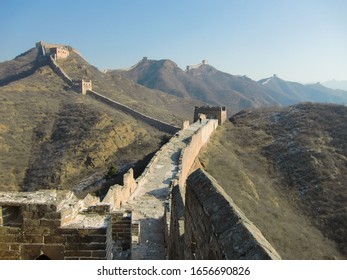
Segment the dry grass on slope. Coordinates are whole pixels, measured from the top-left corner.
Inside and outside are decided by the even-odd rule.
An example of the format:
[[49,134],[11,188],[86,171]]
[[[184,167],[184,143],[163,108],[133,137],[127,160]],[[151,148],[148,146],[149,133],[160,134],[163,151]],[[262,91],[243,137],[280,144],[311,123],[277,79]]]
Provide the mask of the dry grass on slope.
[[[163,134],[155,129],[107,106],[87,96],[82,96],[68,89],[64,82],[46,66],[39,69],[31,76],[9,84],[0,88],[0,174],[1,190],[31,190],[44,188],[63,189],[72,189],[83,179],[95,175],[100,179],[111,164],[120,170],[131,165],[136,161],[157,150]],[[93,164],[88,164],[88,158],[92,159]]]
[[87,80],[91,79],[93,82],[93,90],[114,100],[122,103],[144,114],[175,125],[180,126],[183,119],[192,119],[193,115],[193,109],[195,105],[200,105],[202,104],[189,100],[187,100],[161,92],[157,90],[152,90],[138,84],[119,75],[112,76],[101,72],[96,68],[83,59],[77,54],[73,52],[65,60],[59,60],[58,63],[70,77],[72,79],[83,79]]
[[[200,160],[205,169],[217,180],[235,202],[244,212],[249,219],[261,230],[264,235],[284,259],[335,259],[346,258],[341,241],[333,238],[325,228],[319,225],[321,220],[314,217],[317,213],[310,205],[310,201],[315,201],[325,207],[326,211],[330,213],[335,209],[336,201],[330,200],[330,196],[325,196],[325,202],[316,201],[317,196],[307,197],[300,195],[300,188],[287,179],[285,172],[290,167],[282,164],[289,161],[287,157],[276,161],[280,155],[284,155],[284,151],[274,150],[269,147],[281,139],[288,144],[288,139],[282,138],[283,134],[275,133],[276,129],[280,132],[283,128],[283,124],[275,128],[274,123],[268,120],[278,121],[276,113],[285,113],[287,109],[270,109],[266,111],[257,111],[250,113],[242,113],[233,117],[233,123],[227,122],[217,130],[200,156]],[[292,159],[291,165],[299,167],[293,168],[291,174],[295,177],[299,169],[303,167],[299,162],[304,159],[293,154],[288,157]],[[343,221],[337,219],[335,226],[327,227],[336,234],[340,234],[343,229]],[[301,122],[307,127],[307,118],[301,115]],[[339,208],[338,217],[345,214],[343,208]],[[306,137],[307,141],[314,141],[315,138],[311,135]],[[312,172],[306,169],[307,177],[312,176]],[[340,188],[340,194],[344,197],[345,192]],[[318,128],[313,126],[312,129],[318,133]],[[327,171],[323,174],[335,174]],[[346,181],[340,181],[342,185]],[[336,224],[340,225],[337,230]],[[339,189],[339,185],[334,190]]]

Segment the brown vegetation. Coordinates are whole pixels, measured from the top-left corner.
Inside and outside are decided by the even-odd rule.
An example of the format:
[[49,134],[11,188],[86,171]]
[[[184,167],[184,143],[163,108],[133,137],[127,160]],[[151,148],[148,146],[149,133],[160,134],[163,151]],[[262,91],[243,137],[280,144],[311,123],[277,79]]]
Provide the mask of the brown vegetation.
[[347,152],[346,133],[347,109],[343,106],[333,105],[303,104],[286,108],[276,108],[239,113],[235,115],[217,131],[200,157],[201,163],[220,183],[235,202],[263,233],[284,259],[313,259],[346,258],[347,254],[346,234],[347,230],[347,218],[346,160]]
[[47,65],[40,68],[32,75],[9,84],[0,88],[0,142],[0,170],[1,190],[30,190],[46,188],[63,189],[72,189],[85,177],[102,178],[104,173],[111,164],[115,165],[121,170],[132,165],[136,161],[155,151],[159,147],[160,137],[164,134],[157,130],[124,114],[85,96],[79,95],[69,89],[66,85]]

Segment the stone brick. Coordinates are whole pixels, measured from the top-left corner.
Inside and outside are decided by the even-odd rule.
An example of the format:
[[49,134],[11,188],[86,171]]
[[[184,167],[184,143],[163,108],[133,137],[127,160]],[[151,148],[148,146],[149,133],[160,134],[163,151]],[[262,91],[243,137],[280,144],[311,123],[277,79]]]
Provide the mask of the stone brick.
[[70,243],[74,243],[72,242],[79,243],[93,243],[91,242],[100,243],[105,243],[106,241],[106,236],[67,236],[67,242]]
[[30,234],[24,234],[23,237],[23,241],[21,242],[27,243],[31,243],[31,244],[35,243],[39,243],[42,244],[44,240],[44,237],[42,235]]
[[43,245],[42,250],[44,254],[53,260],[63,260],[64,258],[64,246],[60,245]]
[[24,218],[23,221],[23,227],[27,228],[31,228],[36,229],[40,226],[40,221],[38,220],[33,220],[29,218]]
[[10,227],[9,229],[9,227],[1,226],[0,227],[0,236],[6,234],[10,233],[9,232]]
[[90,235],[97,236],[102,235],[102,236],[106,235],[107,228],[105,227],[106,228],[89,229],[78,229],[79,235],[83,236]]
[[44,243],[47,244],[57,244],[55,243],[61,244],[66,242],[66,238],[65,236],[55,235],[50,235],[48,236],[44,236]]
[[15,243],[20,241],[21,237],[16,235],[12,235],[6,234],[8,235],[0,235],[0,242],[9,243]]
[[10,244],[10,250],[12,251],[16,251],[20,250],[20,244]]
[[106,258],[106,251],[101,251],[102,250],[98,251],[93,251],[92,253],[92,257],[95,258]]
[[40,256],[41,254],[42,245],[38,244],[35,245],[31,244],[23,244],[22,247],[21,255],[21,259],[28,260],[32,260]]
[[60,220],[49,220],[43,219],[41,220],[40,221],[40,226],[44,227],[53,228],[60,227],[61,223]]
[[90,250],[88,251],[75,250],[71,251],[66,251],[65,253],[65,257],[91,257],[92,252]]
[[11,234],[19,234],[20,233],[22,229],[19,227],[9,227],[8,229],[8,233]]
[[77,236],[79,231],[77,228],[62,228],[58,229],[57,233],[59,233],[63,236]]
[[9,250],[9,245],[8,244],[0,243],[0,251],[3,251],[1,250],[5,251]]
[[105,250],[106,248],[106,244],[104,243],[89,243],[87,244],[79,244],[78,248],[80,249],[78,250]]
[[47,219],[60,220],[61,218],[61,213],[57,212],[49,212],[44,214],[44,218]]
[[5,260],[12,260],[19,259],[19,253],[16,251],[9,251],[5,250],[7,251],[0,250],[0,259]]

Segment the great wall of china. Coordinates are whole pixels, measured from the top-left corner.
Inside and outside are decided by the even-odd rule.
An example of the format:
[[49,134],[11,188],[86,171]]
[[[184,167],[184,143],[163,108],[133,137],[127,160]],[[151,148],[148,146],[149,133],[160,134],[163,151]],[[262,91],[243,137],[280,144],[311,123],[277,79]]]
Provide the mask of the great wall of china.
[[[225,119],[226,110],[221,108],[208,109],[212,117],[221,114],[217,119],[205,119],[206,108],[196,108],[196,113],[200,112],[199,119],[190,126],[186,121],[182,130],[172,126],[163,127],[161,122],[153,119],[92,91],[86,93],[102,101],[135,117],[141,119],[174,135],[153,157],[142,174],[136,180],[131,169],[124,176],[124,185],[113,185],[102,200],[89,194],[82,199],[70,191],[0,192],[0,259],[62,259],[66,260],[77,259],[280,259],[278,253],[267,241],[256,227],[251,223],[211,176],[201,169],[194,170],[194,163],[201,149],[207,142],[220,123]],[[61,68],[56,74],[66,76]],[[57,63],[55,67],[60,68]]]

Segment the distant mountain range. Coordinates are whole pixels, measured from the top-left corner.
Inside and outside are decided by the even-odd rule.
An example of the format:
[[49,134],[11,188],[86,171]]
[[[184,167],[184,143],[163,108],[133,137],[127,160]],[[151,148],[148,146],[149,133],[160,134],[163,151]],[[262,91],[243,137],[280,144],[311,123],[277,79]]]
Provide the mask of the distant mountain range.
[[323,85],[330,88],[334,89],[338,89],[342,90],[347,91],[347,80],[340,81],[334,80],[329,80],[331,81],[324,82]]
[[220,71],[204,62],[196,66],[188,67],[185,71],[179,68],[176,63],[168,59],[162,60],[150,60],[145,58],[128,70],[111,70],[107,72],[111,75],[121,75],[149,88],[159,90],[169,94],[185,98],[197,99],[212,105],[218,105],[227,106],[230,114],[235,113],[242,109],[276,105],[281,105],[285,106],[308,101],[312,102],[347,103],[347,91],[335,90],[325,87],[320,84],[305,85],[298,83],[285,81],[275,76],[257,82],[245,76],[233,75]]
[[[306,102],[312,102],[331,103],[344,104],[347,100],[347,91],[331,89],[326,87],[319,83],[305,85],[295,82],[284,81],[275,75],[273,77],[265,79],[260,80],[259,83],[270,89],[275,91],[285,97],[294,101],[293,103]],[[292,105],[290,104],[283,104],[285,105]]]

